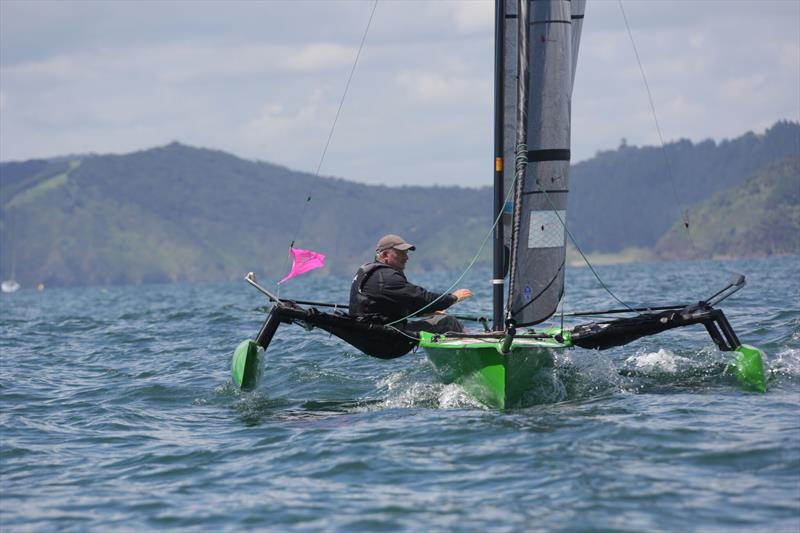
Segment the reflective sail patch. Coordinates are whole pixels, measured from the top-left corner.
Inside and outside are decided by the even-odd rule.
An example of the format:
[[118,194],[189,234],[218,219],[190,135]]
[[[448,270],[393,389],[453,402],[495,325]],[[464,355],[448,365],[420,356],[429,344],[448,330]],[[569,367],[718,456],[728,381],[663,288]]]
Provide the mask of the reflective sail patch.
[[557,248],[565,246],[565,231],[563,226],[561,220],[566,220],[566,210],[560,210],[556,211],[550,210],[544,211],[531,211],[528,238],[528,248]]

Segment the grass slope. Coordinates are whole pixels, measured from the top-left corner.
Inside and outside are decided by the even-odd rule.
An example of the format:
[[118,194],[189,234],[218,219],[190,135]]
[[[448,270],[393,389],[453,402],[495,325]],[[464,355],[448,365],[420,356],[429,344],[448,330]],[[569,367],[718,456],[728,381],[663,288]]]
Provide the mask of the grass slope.
[[167,146],[120,156],[93,156],[69,161],[3,165],[0,222],[0,269],[5,280],[16,264],[15,277],[26,287],[42,282],[49,286],[113,284],[238,279],[250,269],[273,281],[285,275],[290,241],[297,238],[296,246],[318,250],[329,255],[326,271],[348,276],[371,257],[375,241],[384,233],[398,232],[419,246],[411,268],[429,270],[463,267],[468,263],[490,225],[491,191],[483,189],[366,186],[331,178],[320,178],[266,163],[246,161],[218,151],[193,148],[174,143]]
[[[313,176],[268,163],[243,160],[226,153],[174,144],[124,155],[83,156],[0,164],[0,278],[14,277],[28,288],[42,281],[48,286],[88,285],[240,279],[245,272],[253,271],[266,281],[280,279],[288,270],[289,243],[328,254],[323,274],[352,275],[358,265],[371,259],[374,242],[384,233],[399,233],[418,246],[409,270],[462,270],[471,262],[491,224],[492,194],[490,188],[370,186],[333,178]],[[595,261],[609,263],[650,258],[650,249],[677,218],[675,198],[654,161],[664,163],[661,149],[622,147],[575,166],[569,210],[570,226],[582,249]],[[735,255],[800,252],[797,242],[797,175],[784,165],[750,187],[719,196],[692,217],[700,249],[718,255]],[[718,144],[709,141],[695,145],[684,140],[666,147],[676,155],[674,169],[679,190],[701,200],[742,183],[752,165],[800,153],[800,125],[783,121],[759,136],[752,134]],[[673,230],[659,244],[660,257],[685,257],[687,246]],[[489,265],[492,247],[488,242],[477,264]],[[572,265],[583,262],[573,250],[567,258]],[[730,215],[714,214],[729,209]]]
[[690,209],[691,243],[681,222],[676,222],[668,232],[660,239],[655,248],[657,255],[664,258],[721,257],[784,254],[800,254],[800,157],[793,157],[771,164],[738,186],[716,194],[709,200]]

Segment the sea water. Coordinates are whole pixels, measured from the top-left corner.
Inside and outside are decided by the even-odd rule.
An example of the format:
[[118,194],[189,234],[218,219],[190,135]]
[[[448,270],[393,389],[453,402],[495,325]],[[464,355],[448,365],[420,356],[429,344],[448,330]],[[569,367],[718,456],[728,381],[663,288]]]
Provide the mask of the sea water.
[[[606,351],[569,350],[559,355],[555,369],[537,379],[536,391],[515,408],[500,412],[481,406],[456,385],[440,384],[422,351],[390,362],[369,358],[323,332],[282,325],[263,360],[258,389],[243,394],[230,384],[230,357],[237,342],[257,334],[267,300],[245,283],[26,290],[2,295],[0,398],[0,531],[181,529],[215,531],[305,529],[335,531],[434,530],[479,531],[742,531],[796,532],[800,530],[800,257],[730,261],[651,263],[599,267],[597,272],[618,297],[632,306],[690,303],[711,295],[736,271],[748,275],[748,286],[721,305],[742,340],[765,350],[770,378],[766,395],[743,389],[724,368],[731,354],[719,353],[701,326],[676,330]],[[619,307],[587,269],[568,269],[564,311]],[[282,286],[283,296],[346,304],[349,279],[302,276]],[[471,288],[476,296],[454,307],[459,313],[490,314],[490,272],[474,270],[459,285]],[[444,291],[458,274],[409,274],[413,282]]]

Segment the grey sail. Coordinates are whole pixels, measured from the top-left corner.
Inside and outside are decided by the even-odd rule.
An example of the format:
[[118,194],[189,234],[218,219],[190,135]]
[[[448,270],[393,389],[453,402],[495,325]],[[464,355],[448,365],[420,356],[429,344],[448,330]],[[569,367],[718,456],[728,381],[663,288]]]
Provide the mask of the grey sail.
[[[504,180],[504,190],[507,194],[511,190],[515,175],[515,164],[517,96],[517,79],[518,74],[517,49],[518,32],[516,30],[519,0],[501,0],[505,2],[506,24],[507,28],[504,33],[503,45],[505,58],[504,65],[504,164],[503,168]],[[574,82],[582,27],[586,4],[586,0],[571,0],[570,5],[570,16],[572,28],[572,85]],[[508,195],[503,218],[505,246],[510,246],[511,234],[511,216],[513,208],[513,198]]]
[[516,119],[517,108],[518,54],[517,45],[518,33],[517,28],[518,6],[519,0],[503,0],[505,4],[506,21],[503,42],[504,66],[504,78],[503,82],[504,92],[503,125],[503,173],[504,191],[506,200],[503,217],[502,216],[504,243],[506,247],[510,247],[511,235],[511,217],[513,206],[513,198],[507,194],[512,190],[515,176],[515,157],[517,132]]
[[519,86],[528,88],[515,97],[518,107],[524,111],[518,114],[516,120],[525,133],[515,140],[515,146],[522,138],[527,144],[527,166],[516,181],[511,220],[510,275],[507,315],[519,325],[531,325],[544,321],[554,313],[563,294],[566,238],[565,228],[570,158],[570,125],[573,58],[572,18],[571,3],[567,0],[540,0],[522,4],[518,10],[523,19],[527,13],[528,46],[519,55],[528,57],[519,63]]
[[576,71],[582,27],[586,4],[586,0],[571,0],[571,19],[572,23],[571,27],[572,35],[572,68],[571,72],[572,76],[572,85],[574,88],[574,82]]

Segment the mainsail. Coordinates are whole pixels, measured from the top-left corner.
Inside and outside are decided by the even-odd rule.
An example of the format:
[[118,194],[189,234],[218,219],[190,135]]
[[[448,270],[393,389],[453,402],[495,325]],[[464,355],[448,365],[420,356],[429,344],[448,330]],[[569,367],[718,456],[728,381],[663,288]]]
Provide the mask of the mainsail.
[[[504,168],[506,188],[513,182],[519,130],[524,128],[528,164],[525,172],[516,180],[513,201],[506,207],[504,219],[510,252],[510,277],[507,314],[517,325],[531,325],[544,321],[554,313],[563,294],[566,238],[565,230],[570,154],[570,119],[573,76],[576,63],[572,50],[578,46],[585,1],[552,0],[530,1],[505,0],[507,24],[504,39],[505,68],[504,137]],[[519,50],[521,37],[526,30],[529,37],[523,50]],[[514,19],[522,25],[519,33],[514,30]],[[517,92],[519,85],[527,86],[525,93]],[[573,34],[573,20],[577,22],[577,31]]]
[[570,95],[574,86],[574,82],[577,64],[580,42],[582,28],[585,10],[586,0],[573,0],[570,2],[571,6],[571,20],[572,42],[572,85],[570,91]]

